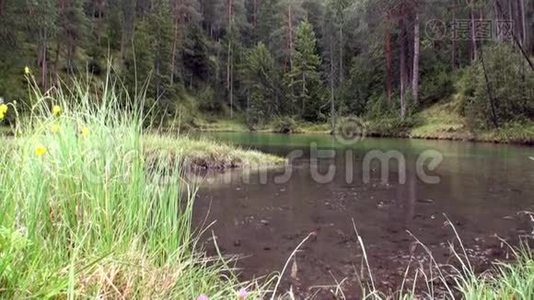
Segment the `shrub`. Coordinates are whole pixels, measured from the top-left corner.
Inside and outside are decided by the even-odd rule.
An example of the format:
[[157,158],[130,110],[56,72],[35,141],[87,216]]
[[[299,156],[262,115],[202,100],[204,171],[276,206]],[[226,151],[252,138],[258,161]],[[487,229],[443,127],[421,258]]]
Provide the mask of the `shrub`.
[[534,77],[529,69],[525,65],[524,58],[509,45],[504,44],[483,47],[483,64],[481,59],[473,66],[471,71],[473,78],[472,82],[467,82],[466,91],[469,92],[466,99],[465,112],[472,127],[481,128],[500,127],[508,122],[522,121],[534,118]]
[[279,117],[274,120],[273,121],[271,125],[272,125],[273,132],[287,134],[289,134],[297,132],[297,124],[293,118],[288,116],[283,116],[285,117]]
[[433,48],[429,47],[428,48],[424,47],[421,60],[422,60],[421,69],[420,104],[424,106],[429,106],[441,100],[449,97],[454,91],[453,79],[450,68],[450,64],[446,63],[445,64],[446,58],[440,57]]

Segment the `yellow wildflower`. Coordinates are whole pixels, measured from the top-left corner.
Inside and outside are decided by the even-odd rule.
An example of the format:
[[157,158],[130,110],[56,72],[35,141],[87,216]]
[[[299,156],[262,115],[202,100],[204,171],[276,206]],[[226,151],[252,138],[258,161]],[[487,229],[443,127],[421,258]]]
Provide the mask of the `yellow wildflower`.
[[31,75],[31,69],[27,66],[25,66],[24,71],[25,74],[27,75]]
[[51,125],[50,130],[53,134],[55,134],[59,132],[60,130],[60,125],[56,123],[55,123]]
[[62,110],[60,106],[56,105],[54,105],[52,109],[53,115],[58,116],[61,114]]
[[80,132],[82,137],[87,138],[90,134],[90,129],[86,127],[84,127],[80,130],[82,131]]
[[4,114],[7,113],[8,110],[8,106],[5,104],[0,104],[0,114]]
[[35,154],[40,157],[44,155],[45,153],[46,155],[47,149],[45,147],[40,145],[41,146],[37,146],[35,150]]
[[4,119],[5,115],[4,113],[0,112],[0,121],[2,121]]

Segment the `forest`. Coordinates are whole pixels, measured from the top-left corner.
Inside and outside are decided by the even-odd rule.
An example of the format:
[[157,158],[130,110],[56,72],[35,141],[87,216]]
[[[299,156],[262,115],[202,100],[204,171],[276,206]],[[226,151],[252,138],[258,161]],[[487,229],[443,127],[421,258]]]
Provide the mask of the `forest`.
[[288,299],[534,299],[534,172],[534,0],[0,0],[0,299]]
[[[237,120],[253,131],[274,122],[279,131],[294,131],[295,122],[321,123],[332,128],[343,117],[358,117],[371,121],[370,130],[384,133],[417,126],[421,121],[417,114],[439,102],[446,118],[452,114],[462,120],[460,126],[472,131],[505,128],[529,127],[534,116],[534,1],[472,0],[461,1],[381,0],[87,0],[60,0],[26,1],[0,0],[0,96],[7,102],[25,98],[24,66],[30,67],[43,90],[48,90],[68,74],[90,74],[96,81],[109,71],[119,77],[130,92],[145,90],[148,106],[157,107],[158,119],[175,120],[178,114],[182,123],[199,128],[199,120]],[[441,131],[455,130],[455,125],[450,125]]]

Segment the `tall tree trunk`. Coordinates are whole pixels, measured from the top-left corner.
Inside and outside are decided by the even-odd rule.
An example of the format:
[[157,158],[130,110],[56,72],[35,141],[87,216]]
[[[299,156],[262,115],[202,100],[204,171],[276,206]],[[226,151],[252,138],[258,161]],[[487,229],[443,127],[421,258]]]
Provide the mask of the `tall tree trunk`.
[[[451,40],[452,45],[451,46],[451,69],[454,70],[456,69],[456,38],[452,37]],[[456,7],[455,5],[452,9],[452,19],[455,20],[456,18]]]
[[40,67],[41,71],[41,87],[45,90],[49,89],[48,88],[48,64],[47,60],[48,60],[47,56],[48,48],[48,39],[47,34],[48,34],[46,29],[44,29],[42,33],[42,40],[40,43],[38,59],[38,63]]
[[527,35],[526,16],[525,5],[524,0],[518,0],[518,7],[521,27],[522,37],[522,46],[525,47],[527,46]]
[[386,26],[384,38],[384,51],[386,67],[386,87],[387,95],[389,103],[391,103],[392,93],[393,88],[392,87],[393,76],[392,63],[392,52],[391,35],[389,27],[390,26],[389,19],[390,21],[389,15],[389,11],[386,16],[386,22],[385,26]]
[[305,72],[303,72],[302,75],[302,92],[301,97],[302,99],[301,103],[302,107],[301,108],[301,113],[299,114],[303,115],[305,110],[305,102],[307,94],[306,93],[306,79]]
[[491,120],[495,128],[499,128],[499,122],[497,117],[495,104],[496,100],[493,95],[492,88],[487,72],[486,66],[484,58],[483,47],[480,47],[480,55],[481,63],[483,70],[486,86],[487,93],[488,95],[488,99],[490,106]]
[[[533,63],[529,56],[529,55],[525,49],[521,44],[518,37],[516,35],[514,31],[512,29],[512,39],[515,44],[519,49],[521,53],[529,65],[532,71],[534,71],[534,61]],[[504,15],[503,10],[499,1],[497,0],[495,2],[500,13],[500,14]]]
[[493,2],[494,14],[494,26],[493,30],[497,33],[496,34],[497,41],[501,42],[503,41],[503,37],[498,27],[499,26],[498,21],[504,19],[500,13],[499,12],[497,4],[497,0]]
[[476,62],[477,58],[477,45],[476,36],[475,23],[475,19],[472,4],[474,2],[471,2],[470,11],[470,19],[471,27],[470,25],[471,41],[471,60]]
[[291,2],[288,7],[288,40],[289,60],[289,70],[292,70],[293,63],[292,59],[293,51],[293,34],[292,15],[292,7]]
[[170,84],[173,85],[174,83],[174,79],[176,60],[176,56],[178,39],[179,13],[178,5],[177,0],[173,1],[173,6],[174,28],[173,41],[171,55],[171,65],[170,80]]
[[257,25],[257,17],[258,9],[258,5],[257,1],[259,0],[253,0],[253,28],[255,29]]
[[407,67],[406,60],[406,35],[405,20],[405,16],[402,16],[399,22],[400,22],[401,33],[399,38],[400,46],[400,100],[401,110],[400,115],[403,120],[405,118],[406,110],[406,103],[405,99],[406,87],[406,78],[407,76],[406,71]]
[[330,99],[331,97],[330,102],[331,124],[331,129],[333,133],[335,131],[336,121],[335,102],[334,104],[335,99],[334,80],[334,56],[333,52],[334,50],[332,37],[330,35]]
[[178,36],[177,38],[178,32],[178,23],[175,21],[174,35],[173,42],[171,57],[171,65],[170,84],[173,85],[174,83],[174,77],[176,65],[177,46],[177,42]]
[[56,50],[56,54],[53,65],[53,77],[56,78],[57,78],[59,67],[59,59],[61,51],[61,41],[59,40],[57,41]]
[[98,19],[96,23],[96,30],[95,30],[97,38],[98,43],[100,44],[102,35],[102,29],[104,21],[104,13],[107,3],[107,1],[98,1]]
[[339,34],[340,34],[340,38],[339,43],[340,43],[339,48],[339,83],[340,87],[342,85],[344,80],[343,61],[343,45],[344,47],[343,38],[343,20],[340,25]]
[[136,10],[136,6],[133,0],[122,0],[121,11],[123,16],[122,19],[122,23],[120,53],[122,59],[125,59],[127,49],[131,46],[130,44],[132,41],[134,30],[135,24]]
[[416,105],[418,104],[419,88],[419,74],[420,40],[420,31],[419,16],[417,12],[415,16],[414,29],[414,44],[413,49],[414,47],[413,60],[413,67],[412,88],[412,92],[413,100]]
[[227,61],[227,88],[229,93],[230,111],[230,117],[233,118],[233,78],[232,74],[233,68],[232,63],[233,65],[232,52],[232,41],[233,37],[232,32],[233,25],[232,27],[233,17],[232,10],[233,2],[232,0],[228,0],[228,43],[227,56],[228,54]]

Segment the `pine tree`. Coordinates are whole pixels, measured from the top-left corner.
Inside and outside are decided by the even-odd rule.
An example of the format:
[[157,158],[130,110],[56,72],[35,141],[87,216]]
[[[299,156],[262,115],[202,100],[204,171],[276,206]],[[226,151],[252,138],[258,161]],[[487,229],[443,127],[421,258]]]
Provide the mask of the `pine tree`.
[[247,52],[245,60],[242,66],[242,74],[244,86],[247,91],[247,123],[252,126],[267,121],[281,109],[278,102],[272,99],[278,99],[280,91],[276,88],[279,84],[279,75],[277,71],[275,61],[267,47],[261,41],[257,46]]
[[254,30],[256,34],[256,40],[262,42],[271,50],[275,49],[276,45],[273,44],[272,35],[275,30],[275,27],[280,25],[282,21],[279,13],[281,9],[280,8],[279,0],[274,0],[270,1],[261,1],[259,7],[258,11],[257,24]]
[[173,28],[171,10],[168,0],[153,0],[150,12],[147,19],[153,42],[151,46],[154,60],[153,65],[154,74],[153,79],[155,98],[162,107],[167,109],[172,105],[171,100],[173,98],[172,91],[171,74],[173,69],[172,52]]
[[191,26],[197,26],[202,18],[200,11],[200,3],[196,0],[171,0],[172,4],[173,26],[173,35],[171,59],[171,68],[172,66],[170,77],[171,84],[173,84],[177,81],[175,77],[180,75],[181,69],[179,65],[181,61],[179,55],[181,53],[187,33]]
[[148,84],[153,82],[152,73],[154,66],[154,54],[153,47],[155,40],[151,34],[150,25],[147,20],[142,20],[137,23],[135,32],[134,33],[132,46],[129,54],[125,56],[123,74],[126,86],[132,95],[140,96],[140,93],[146,92],[148,100],[155,101],[156,92],[153,84]]
[[319,119],[323,95],[323,90],[319,70],[321,63],[320,57],[317,53],[317,43],[314,31],[310,23],[306,21],[300,23],[297,29],[295,43],[295,52],[293,62],[293,68],[289,76],[291,89],[294,93],[294,104],[303,119],[310,121],[316,121]]
[[58,5],[58,28],[56,54],[54,65],[55,73],[58,73],[58,66],[61,52],[65,53],[65,59],[66,69],[71,73],[74,69],[74,59],[77,47],[78,47],[83,43],[87,30],[87,23],[88,21],[83,11],[83,4],[81,0],[59,0]]
[[197,26],[192,26],[188,31],[185,38],[181,56],[183,63],[183,79],[185,85],[191,88],[195,88],[208,81],[210,70],[210,65],[208,47],[208,42],[201,29]]
[[[24,55],[22,55],[25,27],[25,18],[20,17],[27,14],[27,9],[22,1],[7,1],[3,2],[0,0],[0,75],[0,97],[3,97],[6,102],[12,99],[24,99],[24,90],[25,86],[18,79],[16,75],[20,75],[25,64],[29,64],[30,60]],[[17,74],[11,77],[10,74]],[[12,54],[17,52],[17,56]]]
[[57,2],[54,0],[43,0],[41,1],[28,2],[27,7],[28,20],[27,29],[31,40],[35,41],[37,45],[37,65],[40,73],[39,80],[41,87],[46,90],[49,86],[49,76],[50,44],[57,32]]

